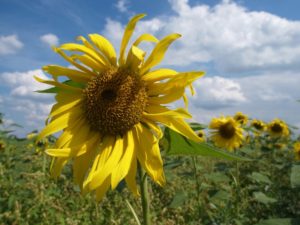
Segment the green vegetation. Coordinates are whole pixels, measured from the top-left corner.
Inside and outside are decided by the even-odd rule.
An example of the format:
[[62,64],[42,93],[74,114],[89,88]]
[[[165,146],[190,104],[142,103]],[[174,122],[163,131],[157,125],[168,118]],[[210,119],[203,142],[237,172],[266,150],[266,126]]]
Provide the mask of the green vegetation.
[[[174,155],[175,150],[167,152],[170,145],[170,139],[174,134],[170,133],[161,142],[167,180],[167,185],[163,188],[149,182],[151,205],[152,223],[157,225],[198,224],[238,224],[258,224],[262,225],[273,224],[300,224],[300,163],[294,160],[293,142],[290,138],[280,145],[277,139],[271,139],[267,136],[251,136],[247,144],[233,154],[214,152],[215,155],[224,154],[228,160],[198,156],[194,151],[190,157],[186,154],[182,156]],[[140,198],[135,198],[122,182],[115,191],[109,191],[106,196],[100,203],[96,203],[91,195],[81,196],[79,189],[73,183],[70,165],[66,167],[58,180],[54,180],[49,177],[48,171],[51,159],[43,153],[45,147],[53,144],[55,138],[51,137],[35,146],[34,139],[19,139],[2,129],[0,139],[0,224],[99,224],[103,225],[112,224],[137,224],[131,211],[126,202],[127,200],[141,219],[142,215]],[[253,159],[251,160],[232,160],[236,156],[240,159]],[[177,136],[177,147],[181,145]],[[202,149],[208,147],[203,145]]]

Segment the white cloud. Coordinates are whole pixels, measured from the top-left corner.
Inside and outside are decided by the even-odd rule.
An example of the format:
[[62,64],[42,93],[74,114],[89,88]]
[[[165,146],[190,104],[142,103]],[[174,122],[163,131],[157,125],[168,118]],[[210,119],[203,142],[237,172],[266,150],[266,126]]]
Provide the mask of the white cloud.
[[[300,21],[291,21],[269,13],[261,11],[250,11],[240,5],[231,1],[224,1],[214,6],[202,5],[197,5],[191,6],[187,0],[169,0],[175,15],[171,16],[167,15],[162,15],[154,19],[143,19],[137,27],[137,33],[147,32],[152,33],[159,37],[176,32],[183,34],[181,40],[176,41],[168,51],[164,63],[169,65],[184,66],[206,62],[212,62],[222,72],[235,72],[262,69],[300,69],[300,47],[299,43],[300,31]],[[122,27],[120,23],[112,20],[108,20],[104,31]],[[119,32],[103,32],[110,38],[116,39],[115,35]]]
[[8,89],[8,92],[2,92],[0,97],[4,112],[6,118],[12,120],[16,123],[21,125],[25,128],[17,129],[17,134],[23,136],[27,133],[35,129],[41,129],[47,116],[54,101],[53,96],[44,94],[36,93],[35,91],[49,88],[50,86],[38,82],[32,77],[35,75],[43,79],[49,79],[42,71],[38,69],[39,70],[32,70],[24,72],[7,72],[0,74],[1,82],[1,88]]
[[191,98],[192,104],[196,107],[201,107],[209,109],[213,109],[226,107],[236,105],[246,101],[244,94],[241,89],[240,84],[230,79],[223,78],[223,77],[216,76],[211,78],[205,77],[198,80],[194,83],[194,87],[196,92],[195,97]]
[[19,40],[17,35],[9,35],[7,36],[0,36],[0,55],[14,54],[15,53],[23,47],[23,43]]
[[129,4],[128,0],[118,0],[118,1],[115,6],[116,6],[116,7],[120,12],[125,13],[123,12],[128,12],[128,4]]
[[50,46],[50,47],[55,46],[59,44],[59,38],[55,35],[50,33],[48,34],[47,34],[40,36],[40,40],[44,43]]
[[39,98],[43,95],[37,93],[35,91],[49,88],[50,86],[43,84],[39,82],[34,79],[34,76],[37,76],[43,79],[48,79],[46,75],[42,72],[43,71],[39,69],[37,70],[33,70],[25,72],[5,72],[1,74],[0,75],[3,84],[10,87],[10,95],[13,96],[26,98],[31,97]]

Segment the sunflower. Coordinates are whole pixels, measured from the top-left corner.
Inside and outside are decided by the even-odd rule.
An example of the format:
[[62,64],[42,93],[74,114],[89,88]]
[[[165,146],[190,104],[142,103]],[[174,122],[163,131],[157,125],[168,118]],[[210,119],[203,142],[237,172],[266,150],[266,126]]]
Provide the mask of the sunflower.
[[265,131],[266,130],[266,126],[264,122],[260,120],[254,119],[253,119],[251,123],[251,126],[254,127],[256,131],[261,132]]
[[[185,89],[188,85],[192,89],[192,82],[205,73],[197,71],[180,73],[167,68],[151,69],[161,62],[167,49],[171,43],[181,36],[175,33],[167,36],[160,40],[149,34],[143,34],[135,40],[126,54],[126,48],[138,21],[146,15],[140,13],[131,19],[125,29],[121,44],[118,61],[115,49],[107,39],[98,34],[89,34],[89,40],[81,36],[77,38],[83,44],[71,43],[64,44],[54,50],[73,66],[71,67],[63,67],[56,65],[46,65],[43,69],[52,76],[54,80],[43,80],[36,77],[38,81],[54,86],[56,93],[56,102],[52,108],[45,127],[38,135],[38,140],[55,133],[61,132],[53,148],[45,150],[47,154],[54,157],[50,170],[52,177],[58,177],[67,161],[72,161],[74,181],[81,187],[82,193],[95,192],[97,200],[101,200],[108,189],[115,189],[124,178],[129,188],[134,194],[138,194],[136,182],[136,173],[138,163],[156,183],[162,186],[165,182],[162,160],[158,143],[162,135],[160,124],[164,125],[192,140],[200,142],[200,138],[194,133],[185,120],[192,117],[186,109],[187,103]],[[155,42],[155,46],[149,56],[145,58],[146,53],[139,47],[140,43],[145,41]],[[169,109],[164,106],[182,98],[185,103],[185,108]],[[66,81],[58,80],[60,76],[68,77]],[[66,54],[66,50],[71,52],[71,55]]]
[[298,162],[300,159],[300,143],[298,140],[295,144],[294,142],[293,148],[294,146],[294,150],[295,158]]
[[234,116],[234,120],[235,120],[241,124],[242,125],[246,125],[248,121],[248,116],[244,114],[241,112],[237,112]]
[[290,134],[287,124],[285,122],[279,119],[275,119],[269,124],[268,125],[268,131],[272,138],[273,137],[277,138],[280,137],[285,137],[289,136],[289,132]]
[[205,142],[206,139],[204,130],[199,130],[197,133],[198,137],[200,138],[202,142]]
[[244,138],[243,133],[243,129],[241,128],[239,123],[231,117],[223,117],[223,116],[219,118],[213,118],[211,122],[210,123],[209,128],[212,129],[211,134],[211,138],[214,143],[217,147],[225,148],[231,151],[236,148],[239,148],[242,144]]

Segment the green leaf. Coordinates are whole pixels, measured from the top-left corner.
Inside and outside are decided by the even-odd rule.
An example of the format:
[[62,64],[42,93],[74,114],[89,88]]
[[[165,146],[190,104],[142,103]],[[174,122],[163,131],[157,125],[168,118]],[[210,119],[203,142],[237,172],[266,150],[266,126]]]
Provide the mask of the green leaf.
[[194,122],[190,123],[189,122],[190,127],[195,131],[202,130],[208,127],[207,126],[207,125]]
[[181,190],[177,192],[176,193],[170,205],[168,206],[171,208],[176,208],[182,206],[187,198],[187,197],[184,191]]
[[230,178],[223,173],[221,172],[216,172],[209,174],[205,174],[206,179],[215,183],[225,182],[229,182],[230,180]]
[[230,199],[232,197],[231,194],[225,191],[221,190],[218,191],[210,197],[210,199],[211,201],[217,203],[215,202],[222,201],[226,201]]
[[264,193],[260,192],[254,192],[253,194],[255,199],[259,202],[264,204],[268,204],[272,203],[277,202],[277,200],[273,198],[266,196]]
[[292,188],[299,188],[300,186],[300,165],[293,165],[292,168],[290,178]]
[[249,178],[259,183],[263,183],[270,184],[273,182],[265,175],[257,172],[253,172],[250,176],[249,174]]
[[257,225],[295,225],[300,224],[300,219],[298,218],[273,218],[271,219],[263,220],[256,224]]
[[208,156],[222,159],[233,160],[246,160],[250,161],[250,159],[243,157],[227,152],[223,150],[220,150],[206,143],[197,143],[193,141],[186,138],[180,134],[168,128],[165,128],[165,130],[164,137],[168,140],[169,144],[167,150],[167,154],[170,155],[189,155]]

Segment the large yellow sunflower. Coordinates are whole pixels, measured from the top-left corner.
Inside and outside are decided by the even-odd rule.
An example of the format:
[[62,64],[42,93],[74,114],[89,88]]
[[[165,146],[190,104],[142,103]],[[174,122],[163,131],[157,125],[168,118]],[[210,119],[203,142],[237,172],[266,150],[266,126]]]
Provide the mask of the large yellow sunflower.
[[211,122],[210,123],[209,127],[212,131],[211,132],[211,138],[214,143],[217,147],[225,148],[230,151],[231,151],[236,148],[240,147],[244,139],[243,133],[243,129],[240,126],[239,122],[235,120],[231,117],[223,117],[223,116],[219,118],[213,118]]
[[[38,136],[38,140],[57,132],[61,132],[54,148],[46,150],[47,154],[54,157],[51,167],[51,173],[53,177],[58,177],[63,167],[68,161],[72,160],[74,180],[82,189],[84,193],[95,191],[97,200],[101,199],[109,188],[114,189],[124,178],[133,193],[138,194],[135,176],[138,162],[158,185],[164,185],[165,179],[158,141],[162,136],[162,132],[158,123],[162,124],[195,141],[202,141],[184,120],[192,117],[185,108],[169,109],[164,106],[182,98],[187,105],[185,89],[188,85],[192,89],[191,83],[205,73],[197,71],[180,73],[166,68],[150,70],[161,62],[167,49],[171,43],[181,36],[175,33],[167,36],[160,40],[149,34],[143,34],[136,39],[130,47],[127,54],[126,48],[138,21],[146,15],[140,14],[132,18],[125,29],[120,48],[120,54],[118,60],[115,49],[107,39],[98,34],[88,34],[90,41],[81,36],[77,39],[83,44],[71,43],[64,44],[54,50],[74,67],[63,67],[55,65],[44,66],[43,70],[53,76],[53,80],[44,80],[36,78],[40,82],[52,85],[57,89],[56,102],[51,111],[45,127]],[[156,43],[150,55],[146,58],[146,54],[138,45],[145,40]],[[57,79],[62,75],[70,80],[66,82]],[[71,55],[66,54],[65,51],[70,51]]]
[[281,137],[285,137],[289,136],[290,133],[287,124],[283,121],[279,119],[275,119],[270,123],[268,125],[268,131],[272,138],[273,137],[277,138]]

